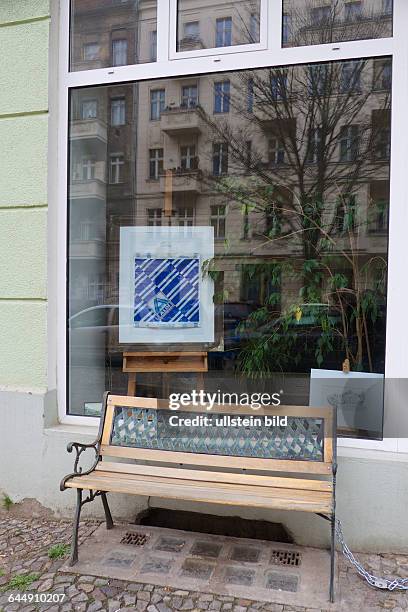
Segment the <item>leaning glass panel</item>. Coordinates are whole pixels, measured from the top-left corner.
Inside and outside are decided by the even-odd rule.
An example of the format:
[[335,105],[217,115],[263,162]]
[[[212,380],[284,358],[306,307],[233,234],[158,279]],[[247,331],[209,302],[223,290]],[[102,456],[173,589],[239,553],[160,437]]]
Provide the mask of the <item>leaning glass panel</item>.
[[70,101],[70,152],[68,276],[69,410],[71,414],[98,415],[105,388],[116,393],[161,398],[180,406],[180,394],[187,394],[195,402],[204,400],[199,392],[208,393],[217,404],[249,404],[258,411],[264,402],[336,407],[342,435],[377,438],[382,434],[389,202],[391,58],[379,58],[181,77],[73,90]]
[[392,36],[393,21],[393,0],[283,0],[282,33],[282,46],[289,47],[366,39],[374,39]]
[[155,62],[157,55],[157,0],[71,0],[70,64],[70,71],[77,71],[150,62]]
[[203,0],[178,0],[177,51],[189,51],[199,49],[217,48],[256,43],[260,43],[260,14],[261,0],[239,0],[235,2],[226,2],[216,3]]

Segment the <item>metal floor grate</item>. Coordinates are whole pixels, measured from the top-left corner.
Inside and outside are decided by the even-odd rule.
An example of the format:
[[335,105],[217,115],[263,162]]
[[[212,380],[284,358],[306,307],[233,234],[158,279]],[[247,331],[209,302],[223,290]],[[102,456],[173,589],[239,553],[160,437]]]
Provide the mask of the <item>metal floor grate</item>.
[[119,543],[136,546],[142,546],[148,541],[149,535],[144,533],[136,532],[126,532]]
[[300,552],[296,551],[282,550],[274,549],[271,553],[271,563],[275,565],[298,567],[302,564],[301,563],[302,557]]

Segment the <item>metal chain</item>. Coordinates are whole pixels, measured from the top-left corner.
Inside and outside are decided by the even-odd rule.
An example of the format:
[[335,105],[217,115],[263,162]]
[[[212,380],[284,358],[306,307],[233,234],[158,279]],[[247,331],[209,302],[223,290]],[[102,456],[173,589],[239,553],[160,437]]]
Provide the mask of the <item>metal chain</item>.
[[356,569],[359,574],[367,581],[367,583],[376,588],[392,591],[397,590],[408,590],[408,578],[395,578],[393,579],[379,578],[368,572],[356,559],[348,547],[344,539],[341,522],[336,519],[336,532],[337,538],[342,548],[343,554]]

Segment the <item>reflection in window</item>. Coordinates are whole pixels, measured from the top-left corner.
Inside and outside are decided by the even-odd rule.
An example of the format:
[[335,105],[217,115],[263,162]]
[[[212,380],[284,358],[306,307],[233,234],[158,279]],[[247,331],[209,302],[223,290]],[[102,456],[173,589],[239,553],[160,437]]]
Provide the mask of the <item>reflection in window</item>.
[[191,14],[191,6],[188,0],[178,0],[177,51],[188,51],[199,49],[220,48],[260,42],[260,0],[245,0],[235,3],[231,3],[223,9],[222,5],[216,8],[202,0],[195,9],[194,15]]
[[162,147],[157,149],[150,149],[149,156],[149,178],[154,180],[158,180],[161,174],[163,174],[163,151]]
[[212,205],[211,208],[211,212],[210,223],[214,230],[214,235],[215,239],[225,238],[226,220],[226,209],[225,205]]
[[228,113],[230,108],[230,81],[223,81],[221,82],[216,82],[214,85],[214,113]]
[[186,108],[195,108],[198,103],[198,89],[197,85],[182,86],[181,101],[181,107]]
[[112,66],[119,66],[156,61],[156,50],[157,0],[148,3],[135,0],[101,2],[85,0],[71,0],[70,63],[70,71],[88,70]]
[[[290,66],[214,74],[127,83],[72,90],[70,108],[69,252],[69,320],[88,312],[92,324],[79,334],[69,322],[69,405],[73,414],[87,414],[87,404],[98,401],[108,385],[115,393],[126,394],[128,380],[123,368],[123,351],[160,350],[150,329],[151,342],[120,343],[117,314],[120,301],[119,280],[122,232],[138,228],[140,238],[148,231],[158,236],[165,226],[185,237],[189,231],[202,228],[214,235],[214,258],[202,266],[214,286],[214,340],[193,348],[208,352],[209,372],[204,374],[206,390],[213,391],[269,392],[283,387],[287,403],[308,405],[311,369],[340,370],[346,356],[354,372],[384,374],[389,202],[391,67],[388,58],[379,57],[362,61]],[[150,397],[167,396],[160,377],[145,372],[138,381],[138,394]],[[381,422],[371,425],[349,425],[347,435],[380,436]],[[219,87],[220,110],[226,96],[229,112],[214,114],[215,83],[229,83],[228,95]],[[158,241],[150,239],[144,250],[138,237],[129,254],[147,257]],[[182,334],[179,342],[161,343],[165,351],[193,350]],[[180,374],[173,381],[177,392],[191,391],[191,378]],[[106,306],[108,324],[102,330],[95,324],[97,307]],[[185,256],[185,240],[179,237],[173,247],[177,257]],[[123,121],[123,104],[111,104],[118,100],[126,101],[126,121],[119,130],[110,124]],[[200,107],[193,106],[200,91]],[[93,103],[84,111],[83,102]],[[352,86],[344,87],[346,76]]]
[[97,100],[91,99],[93,100],[83,100],[81,104],[81,115],[83,120],[97,118],[97,111],[98,109]]
[[374,39],[392,36],[392,19],[393,7],[392,0],[337,0],[333,2],[310,0],[283,0],[282,33],[282,46],[298,46],[366,39]]
[[150,93],[150,120],[159,120],[162,112],[165,108],[165,92],[164,88],[159,90],[152,90]]
[[111,105],[111,126],[123,126],[126,122],[126,107],[125,98],[117,98],[112,100]]
[[213,146],[213,176],[220,176],[228,173],[228,143],[223,143],[215,143]]
[[110,160],[110,184],[118,184],[123,182],[124,176],[124,156],[121,154],[114,154],[116,155],[111,155]]

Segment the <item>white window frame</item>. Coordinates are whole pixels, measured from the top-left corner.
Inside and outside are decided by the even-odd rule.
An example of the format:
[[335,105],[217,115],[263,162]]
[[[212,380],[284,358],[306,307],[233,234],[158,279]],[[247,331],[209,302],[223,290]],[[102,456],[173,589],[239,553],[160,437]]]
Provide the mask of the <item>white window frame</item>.
[[[281,32],[282,0],[262,0],[261,11],[263,15],[261,26],[261,45],[247,45],[176,53],[177,0],[158,0],[157,36],[158,40],[157,62],[144,64],[102,68],[69,73],[69,30],[70,16],[68,0],[60,0],[59,44],[59,67],[58,170],[53,187],[58,190],[58,224],[57,325],[57,369],[59,421],[68,424],[98,426],[98,418],[70,415],[66,413],[67,370],[66,351],[66,295],[67,203],[69,90],[73,88],[136,81],[220,73],[228,71],[319,62],[392,56],[393,62],[390,202],[388,268],[387,333],[385,370],[386,379],[408,378],[408,371],[405,348],[408,344],[408,326],[399,324],[406,319],[406,303],[408,296],[405,259],[401,255],[406,247],[406,229],[408,225],[408,193],[406,189],[406,160],[408,156],[408,123],[405,118],[408,105],[408,38],[405,33],[408,20],[408,1],[394,0],[394,30],[392,38],[352,41],[297,47],[281,47]],[[408,452],[408,439],[388,439],[373,441],[354,439],[340,439],[339,446],[376,450]],[[384,414],[385,424],[390,420],[387,408],[392,407],[392,400],[386,401]],[[397,287],[398,291],[390,290]]]

